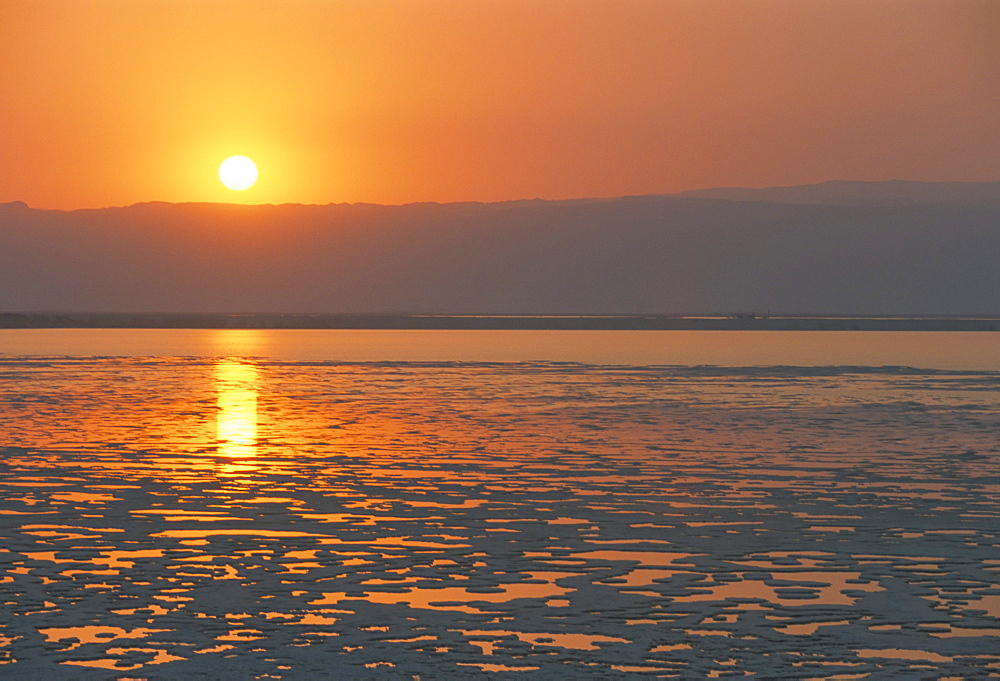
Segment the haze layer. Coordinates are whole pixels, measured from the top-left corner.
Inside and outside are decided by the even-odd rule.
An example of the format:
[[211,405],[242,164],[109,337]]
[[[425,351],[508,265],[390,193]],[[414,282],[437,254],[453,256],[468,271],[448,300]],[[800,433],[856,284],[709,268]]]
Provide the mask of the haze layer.
[[598,200],[403,205],[253,206],[160,203],[75,212],[37,211],[18,203],[0,206],[0,311],[236,312],[637,313],[760,312],[874,314],[996,314],[1000,275],[994,260],[1000,248],[1000,184],[833,183],[827,185],[759,191],[717,190],[714,198],[659,196]]

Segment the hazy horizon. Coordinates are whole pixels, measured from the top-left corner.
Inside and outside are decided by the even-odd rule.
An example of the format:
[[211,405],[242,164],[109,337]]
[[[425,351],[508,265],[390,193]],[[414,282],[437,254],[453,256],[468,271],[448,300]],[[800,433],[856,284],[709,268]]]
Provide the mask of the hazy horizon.
[[8,245],[0,256],[0,310],[9,311],[168,313],[655,314],[714,313],[996,315],[1000,273],[992,264],[1000,245],[1000,183],[846,183],[763,189],[708,190],[691,194],[551,201],[460,203],[273,205],[143,203],[126,207],[51,212],[6,203],[0,218],[0,236]]
[[[674,197],[679,198],[717,198],[721,200],[743,200],[806,203],[822,203],[822,199],[809,198],[813,192],[805,191],[802,197],[788,201],[789,189],[793,193],[799,190],[834,190],[828,196],[839,204],[853,199],[835,194],[844,187],[872,189],[870,201],[906,200],[922,203],[930,203],[968,198],[1000,198],[1000,179],[977,181],[941,181],[937,182],[896,178],[876,181],[834,179],[811,183],[770,186],[713,186],[669,192],[553,198],[537,196],[514,198],[492,201],[459,199],[450,201],[418,200],[401,203],[377,203],[361,201],[345,201],[321,203],[307,203],[291,201],[276,203],[243,203],[235,201],[171,201],[152,199],[137,201],[130,204],[65,208],[53,208],[34,205],[19,199],[0,202],[0,205],[23,205],[34,210],[60,212],[90,211],[159,204],[178,205],[219,205],[257,207],[301,206],[305,207],[354,206],[405,207],[414,205],[489,204],[503,204],[533,202],[561,203],[610,201],[621,199]],[[928,195],[922,191],[929,187],[953,187],[954,198]],[[900,189],[900,196],[893,197],[891,188]],[[884,189],[890,189],[889,195],[885,194]]]
[[991,0],[915,3],[909,0],[762,0],[758,2],[683,0],[508,0],[362,3],[306,0],[160,0],[156,2],[13,0],[0,4],[0,203],[0,309],[87,311],[619,314],[750,311],[829,314],[991,314],[996,312],[1000,165],[1000,42],[1000,5]]

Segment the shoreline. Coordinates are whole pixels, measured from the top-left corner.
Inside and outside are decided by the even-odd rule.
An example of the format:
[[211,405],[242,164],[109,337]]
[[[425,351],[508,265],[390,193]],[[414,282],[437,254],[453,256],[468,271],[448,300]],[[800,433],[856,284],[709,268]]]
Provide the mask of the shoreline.
[[209,329],[294,329],[443,330],[597,330],[826,331],[1000,331],[1000,316],[811,316],[807,315],[765,316],[742,315],[716,316],[640,315],[446,315],[424,314],[253,314],[47,313],[0,313],[0,329],[84,328]]

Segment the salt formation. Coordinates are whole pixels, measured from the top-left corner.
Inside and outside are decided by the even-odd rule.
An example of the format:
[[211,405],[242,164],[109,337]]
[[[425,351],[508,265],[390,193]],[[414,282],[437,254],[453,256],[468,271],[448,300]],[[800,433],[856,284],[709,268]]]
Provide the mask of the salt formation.
[[0,489],[0,674],[6,678],[107,678],[109,673],[174,678],[298,678],[319,673],[364,678],[437,678],[487,672],[585,676],[852,678],[977,677],[1000,674],[1000,475],[1000,374],[860,367],[820,368],[603,367],[572,364],[338,363],[234,360],[188,359],[0,358]]

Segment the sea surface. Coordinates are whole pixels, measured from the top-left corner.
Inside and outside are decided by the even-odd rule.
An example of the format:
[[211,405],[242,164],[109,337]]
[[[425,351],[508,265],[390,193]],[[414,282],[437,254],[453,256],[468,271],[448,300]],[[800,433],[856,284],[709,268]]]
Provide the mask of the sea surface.
[[0,330],[0,678],[465,678],[469,677],[610,678],[986,678],[1000,673],[1000,334],[939,332],[147,330]]

